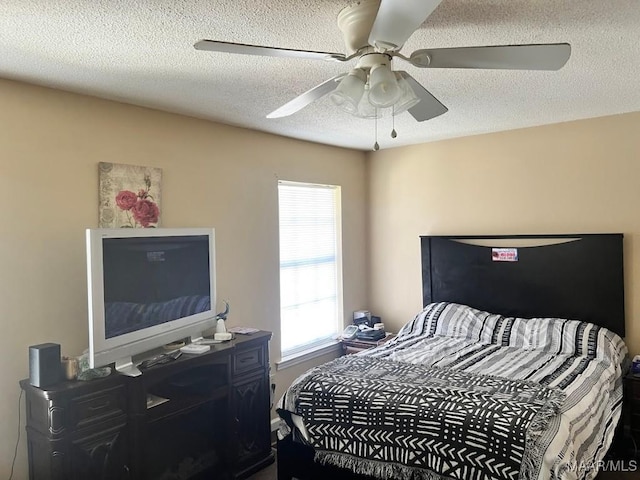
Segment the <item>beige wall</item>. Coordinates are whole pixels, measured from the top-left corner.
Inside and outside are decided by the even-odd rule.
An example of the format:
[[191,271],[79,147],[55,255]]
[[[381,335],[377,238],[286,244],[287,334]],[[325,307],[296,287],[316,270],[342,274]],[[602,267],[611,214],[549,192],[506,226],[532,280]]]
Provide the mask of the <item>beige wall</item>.
[[627,342],[632,353],[640,353],[640,294],[634,290],[640,281],[640,113],[622,115],[452,140],[382,151],[369,155],[370,221],[370,309],[382,315],[384,323],[396,330],[421,309],[421,275],[419,236],[433,234],[452,235],[549,233],[624,232],[626,315]]
[[[4,341],[0,378],[4,391],[0,409],[0,474],[8,476],[17,432],[18,380],[28,376],[28,346],[44,342],[61,343],[63,354],[80,354],[87,346],[87,321],[84,228],[97,227],[98,161],[155,166],[163,169],[163,225],[168,227],[209,226],[216,227],[218,296],[232,304],[228,325],[251,325],[274,332],[271,348],[271,362],[279,359],[279,325],[277,179],[335,184],[342,185],[344,260],[344,307],[346,315],[366,304],[366,194],[365,157],[363,153],[302,142],[131,106],[0,80],[0,280],[0,304]],[[26,478],[26,454],[23,415],[22,435],[14,478]],[[275,373],[279,390],[307,368],[308,364]]]

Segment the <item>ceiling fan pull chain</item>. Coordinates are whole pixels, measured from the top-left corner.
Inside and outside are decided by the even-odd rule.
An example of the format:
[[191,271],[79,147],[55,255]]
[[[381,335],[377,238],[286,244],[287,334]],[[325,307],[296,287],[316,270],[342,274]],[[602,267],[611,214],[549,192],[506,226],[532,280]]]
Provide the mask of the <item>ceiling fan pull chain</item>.
[[375,133],[374,131],[375,138],[375,142],[373,148],[374,151],[378,151],[380,147],[379,146],[377,139],[377,121],[378,117],[377,110],[378,110],[376,106],[375,110],[374,123],[374,127]]
[[395,105],[392,105],[392,125],[391,138],[395,139],[397,137],[397,133],[395,129]]

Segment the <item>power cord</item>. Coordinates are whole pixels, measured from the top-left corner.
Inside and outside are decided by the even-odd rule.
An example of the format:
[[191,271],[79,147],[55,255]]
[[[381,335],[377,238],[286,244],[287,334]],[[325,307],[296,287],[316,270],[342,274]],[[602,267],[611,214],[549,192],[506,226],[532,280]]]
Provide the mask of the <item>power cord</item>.
[[23,394],[24,390],[21,389],[19,396],[18,403],[18,427],[17,440],[15,445],[14,454],[11,466],[11,470],[9,480],[12,480],[14,471],[15,462],[17,457],[17,453],[20,439],[20,435],[21,431],[20,427],[21,423],[21,401]]

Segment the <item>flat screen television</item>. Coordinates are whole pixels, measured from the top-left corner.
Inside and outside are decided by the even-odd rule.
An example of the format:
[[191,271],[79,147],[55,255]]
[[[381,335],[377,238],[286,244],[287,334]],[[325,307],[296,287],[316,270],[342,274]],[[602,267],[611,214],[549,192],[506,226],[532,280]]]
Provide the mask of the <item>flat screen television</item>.
[[213,228],[149,229],[87,229],[86,235],[89,329],[89,367],[94,368],[114,363],[117,370],[129,375],[139,375],[140,371],[135,367],[134,358],[168,343],[187,337],[201,338],[202,332],[215,326],[216,287],[215,268],[215,236]]

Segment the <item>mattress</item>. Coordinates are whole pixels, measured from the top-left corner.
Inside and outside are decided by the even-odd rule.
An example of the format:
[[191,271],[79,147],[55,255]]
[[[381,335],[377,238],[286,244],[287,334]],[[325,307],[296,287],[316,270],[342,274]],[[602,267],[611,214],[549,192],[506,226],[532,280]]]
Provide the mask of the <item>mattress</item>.
[[[555,412],[546,420],[544,430],[529,439],[527,448],[541,453],[534,470],[521,471],[520,478],[535,479],[592,480],[597,474],[598,468],[610,445],[621,413],[622,399],[622,376],[628,366],[627,349],[622,339],[613,332],[589,323],[565,319],[523,319],[503,316],[452,303],[437,303],[429,305],[401,329],[396,338],[374,349],[359,353],[357,357],[417,366],[467,374],[471,377],[486,374],[499,381],[537,385],[562,394],[562,401]],[[281,399],[280,408],[286,408],[293,413],[302,432],[308,436],[302,411],[292,399],[291,390]],[[440,476],[418,475],[415,478],[459,478],[454,473]],[[299,378],[292,386],[293,391],[309,378],[308,374]],[[498,478],[487,474],[486,478]]]

